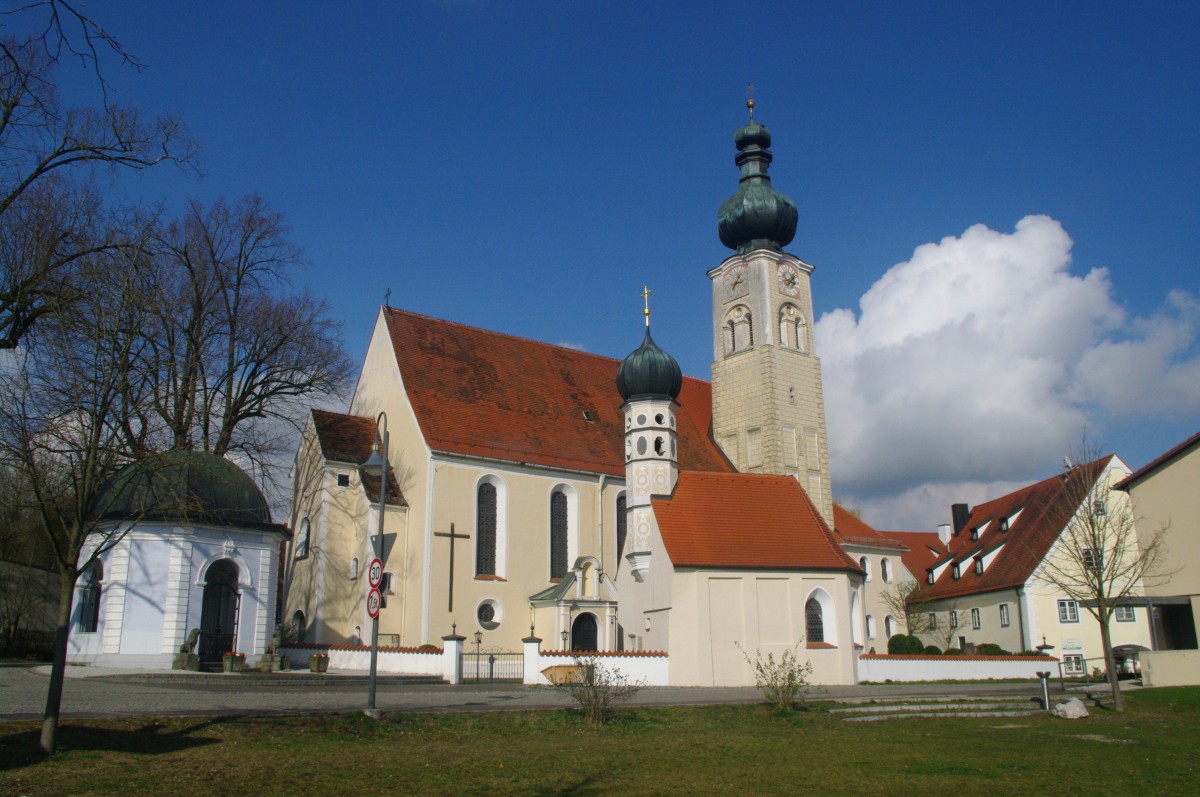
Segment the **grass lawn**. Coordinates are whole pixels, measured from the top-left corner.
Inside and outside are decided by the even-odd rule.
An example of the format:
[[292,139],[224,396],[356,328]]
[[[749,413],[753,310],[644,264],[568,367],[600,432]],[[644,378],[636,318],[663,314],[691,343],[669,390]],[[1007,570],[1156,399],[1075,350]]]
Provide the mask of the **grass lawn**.
[[6,795],[199,795],[516,794],[771,794],[819,792],[826,794],[1197,794],[1197,741],[1200,737],[1200,687],[1128,693],[1128,711],[1119,715],[1100,709],[1083,721],[1036,718],[899,719],[876,723],[845,723],[820,709],[781,715],[759,705],[689,708],[624,709],[612,725],[592,729],[573,711],[389,715],[378,723],[354,714],[268,718],[187,718],[68,721],[62,729],[59,755],[47,760],[32,754],[39,728],[34,723],[0,724],[0,792]]

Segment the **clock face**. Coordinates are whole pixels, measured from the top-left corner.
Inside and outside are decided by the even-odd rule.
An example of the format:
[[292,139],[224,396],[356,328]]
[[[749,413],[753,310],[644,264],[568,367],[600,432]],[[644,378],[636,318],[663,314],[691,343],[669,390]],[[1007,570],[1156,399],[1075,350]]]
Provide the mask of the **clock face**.
[[780,264],[777,270],[779,291],[788,296],[794,298],[799,295],[801,288],[800,275],[793,267],[787,264]]
[[731,268],[722,275],[722,281],[727,292],[731,295],[738,295],[748,292],[748,284],[747,280],[748,272],[746,265],[739,265]]

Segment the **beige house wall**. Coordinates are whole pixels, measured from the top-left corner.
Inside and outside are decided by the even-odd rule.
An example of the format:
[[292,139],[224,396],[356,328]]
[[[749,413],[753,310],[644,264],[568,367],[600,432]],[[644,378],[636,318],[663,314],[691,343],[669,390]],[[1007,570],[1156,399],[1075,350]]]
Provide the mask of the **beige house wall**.
[[[1009,589],[992,592],[976,594],[932,602],[925,607],[926,612],[937,614],[938,630],[921,632],[919,636],[925,644],[946,648],[948,638],[951,646],[961,648],[960,636],[969,644],[995,643],[1004,649],[1014,653],[1029,649],[1023,636],[1024,618],[1021,612],[1022,601],[1021,590]],[[1007,627],[1001,622],[1001,605],[1006,605],[1009,622]],[[979,610],[980,628],[974,629],[972,615],[973,608]],[[958,620],[957,627],[951,627],[950,613],[957,610]]]
[[[866,558],[868,575],[859,589],[859,611],[854,613],[855,641],[868,651],[874,647],[878,653],[887,653],[888,637],[886,631],[886,618],[892,616],[894,623],[893,634],[907,634],[906,617],[902,614],[894,614],[885,597],[886,592],[900,589],[904,583],[915,582],[902,562],[899,550],[861,545],[847,544],[842,547],[856,563]],[[888,577],[884,578],[884,559],[887,563]],[[872,618],[873,623],[868,623],[868,618]]]
[[[680,570],[675,573],[670,638],[670,681],[672,685],[730,686],[754,686],[754,671],[746,656],[774,654],[776,660],[787,651],[795,650],[799,659],[813,663],[812,683],[822,684],[854,684],[856,655],[853,643],[850,607],[853,587],[850,576],[841,572],[832,574],[703,570]],[[826,640],[835,646],[826,650],[805,647],[805,603],[819,591],[821,598]]]
[[1146,594],[1153,596],[1200,595],[1200,468],[1200,446],[1193,446],[1190,451],[1166,464],[1136,483],[1128,492],[1132,497],[1136,527],[1140,540],[1149,541],[1160,529],[1165,529],[1164,536],[1166,551],[1164,570],[1176,570],[1168,579],[1149,580],[1145,587]]

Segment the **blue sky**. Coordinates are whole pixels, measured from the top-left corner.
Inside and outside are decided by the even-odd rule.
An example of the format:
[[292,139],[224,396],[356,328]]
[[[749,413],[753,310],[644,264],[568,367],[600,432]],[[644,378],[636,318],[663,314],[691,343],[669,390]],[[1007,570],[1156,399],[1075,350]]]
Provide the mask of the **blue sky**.
[[[1196,252],[1200,250],[1200,5],[982,2],[853,3],[555,2],[256,3],[179,1],[94,3],[88,10],[149,68],[140,73],[105,64],[118,100],[183,116],[200,145],[202,177],[170,169],[115,177],[114,194],[179,210],[184,200],[259,193],[288,218],[310,264],[296,282],[329,301],[358,360],[386,289],[396,307],[621,358],[640,342],[641,286],[650,285],[655,339],[692,375],[708,378],[711,355],[709,270],[727,256],[716,235],[715,209],[737,187],[732,133],[745,122],[745,86],[754,83],[758,119],[773,131],[775,185],[800,207],[800,227],[788,251],[817,266],[812,285],[826,383],[835,496],[883,527],[927,527],[945,520],[951,500],[977,501],[1056,471],[1086,421],[1092,437],[1137,468],[1200,427]],[[61,76],[70,97],[94,98],[96,84],[70,63]]]

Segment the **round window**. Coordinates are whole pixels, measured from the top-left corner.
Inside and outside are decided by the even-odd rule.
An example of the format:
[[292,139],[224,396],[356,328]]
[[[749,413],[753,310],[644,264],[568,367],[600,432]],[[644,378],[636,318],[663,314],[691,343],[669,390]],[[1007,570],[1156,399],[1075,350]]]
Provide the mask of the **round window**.
[[498,605],[493,600],[485,600],[478,605],[477,612],[477,619],[480,626],[485,630],[493,630],[499,627],[501,618]]

